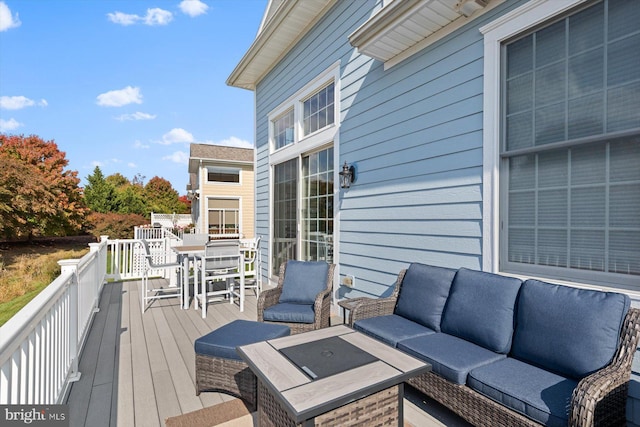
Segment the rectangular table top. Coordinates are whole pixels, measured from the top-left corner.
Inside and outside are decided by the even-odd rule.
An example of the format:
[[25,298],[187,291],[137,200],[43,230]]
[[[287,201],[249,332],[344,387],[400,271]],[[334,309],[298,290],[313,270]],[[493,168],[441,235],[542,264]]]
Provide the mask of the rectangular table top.
[[[252,370],[277,398],[292,417],[298,423],[405,381],[409,378],[431,370],[430,364],[413,357],[352,329],[342,325],[238,347],[238,352]],[[338,337],[374,356],[377,360],[349,370],[314,381],[279,351],[281,349],[329,337]]]

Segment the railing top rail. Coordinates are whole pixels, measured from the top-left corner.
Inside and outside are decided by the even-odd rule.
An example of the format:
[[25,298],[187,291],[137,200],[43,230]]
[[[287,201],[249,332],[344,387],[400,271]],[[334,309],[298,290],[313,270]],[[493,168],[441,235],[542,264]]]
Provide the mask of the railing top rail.
[[0,361],[4,360],[15,351],[14,347],[19,345],[28,336],[38,323],[46,314],[51,306],[56,303],[60,294],[64,292],[71,281],[73,277],[73,272],[69,271],[60,275],[44,289],[32,300],[0,327]]

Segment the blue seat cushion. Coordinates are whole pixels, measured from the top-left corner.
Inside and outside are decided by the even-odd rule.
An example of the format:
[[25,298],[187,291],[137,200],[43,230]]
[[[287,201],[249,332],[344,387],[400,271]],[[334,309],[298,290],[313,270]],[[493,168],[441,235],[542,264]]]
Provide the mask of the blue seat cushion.
[[505,358],[505,355],[496,353],[457,337],[441,333],[407,339],[398,342],[397,348],[431,364],[433,372],[457,384],[466,384],[467,374],[473,369]]
[[398,341],[436,333],[431,329],[398,315],[393,314],[391,315],[380,316],[359,320],[354,323],[354,329],[373,337],[390,345],[396,347]]
[[514,329],[516,300],[522,282],[518,279],[495,274],[461,268],[457,272],[453,282],[443,316],[441,327],[442,332],[462,338],[498,353],[507,354],[511,347]]
[[579,379],[608,365],[616,352],[621,328],[630,305],[630,298],[625,294],[573,288],[534,280],[527,280],[522,287],[518,303],[517,321],[512,352],[513,357],[553,371],[557,373]]
[[430,328],[437,332],[440,331],[441,318],[449,292],[456,270],[452,269],[415,263],[408,267],[403,280],[394,313]]
[[205,355],[220,358],[229,359],[242,360],[236,351],[236,347],[251,344],[262,341],[290,335],[290,330],[288,326],[284,325],[278,325],[252,321],[242,320],[235,320],[197,339],[194,345],[196,354]]
[[329,266],[326,262],[317,262],[289,260],[286,265],[283,287],[279,302],[284,303],[313,304],[317,295],[321,292],[327,289],[327,278]]
[[309,324],[314,323],[315,319],[314,305],[312,304],[279,303],[268,308],[263,311],[263,319],[266,321],[277,322],[300,323],[305,323]]
[[474,369],[469,373],[468,380],[469,387],[490,398],[546,426],[568,426],[568,410],[571,406],[572,393],[577,385],[577,381],[511,358],[507,358],[500,361]]

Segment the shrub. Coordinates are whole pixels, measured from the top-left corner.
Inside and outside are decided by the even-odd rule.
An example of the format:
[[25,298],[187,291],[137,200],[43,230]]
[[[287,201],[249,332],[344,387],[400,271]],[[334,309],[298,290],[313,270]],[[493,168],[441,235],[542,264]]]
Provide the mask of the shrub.
[[99,213],[93,212],[87,217],[88,225],[88,232],[97,238],[102,235],[106,235],[113,239],[129,239],[133,238],[134,227],[145,224],[147,221],[142,215],[134,214],[104,213]]

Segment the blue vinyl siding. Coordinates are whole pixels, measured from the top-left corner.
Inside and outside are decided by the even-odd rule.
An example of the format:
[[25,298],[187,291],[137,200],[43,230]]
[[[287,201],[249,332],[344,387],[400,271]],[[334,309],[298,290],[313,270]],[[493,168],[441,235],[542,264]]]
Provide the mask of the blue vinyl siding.
[[[340,59],[340,106],[339,165],[345,161],[356,166],[358,180],[350,189],[339,193],[340,219],[339,275],[351,274],[356,277],[356,289],[340,289],[336,296],[383,296],[390,292],[399,271],[413,261],[456,268],[463,267],[482,269],[482,179],[483,37],[477,28],[525,2],[512,0],[483,15],[466,26],[386,71],[381,62],[360,54],[348,43],[348,36],[379,9],[380,0],[339,1],[259,84],[256,91],[257,183],[257,233],[267,237],[269,217],[268,113]],[[265,250],[263,264],[266,274],[267,254]]]

